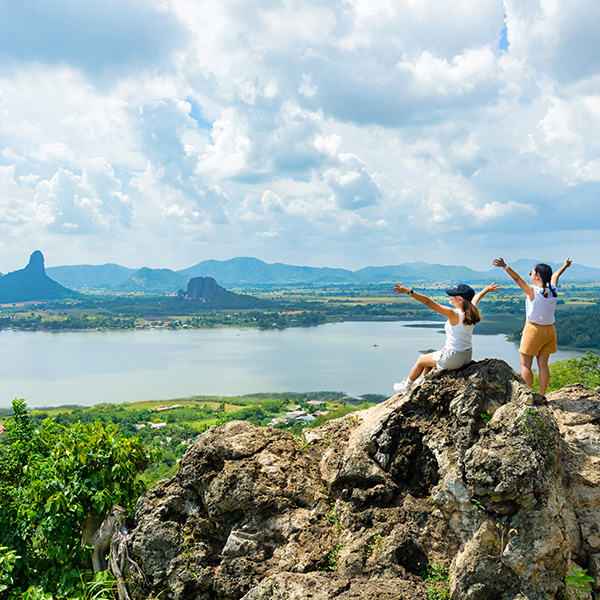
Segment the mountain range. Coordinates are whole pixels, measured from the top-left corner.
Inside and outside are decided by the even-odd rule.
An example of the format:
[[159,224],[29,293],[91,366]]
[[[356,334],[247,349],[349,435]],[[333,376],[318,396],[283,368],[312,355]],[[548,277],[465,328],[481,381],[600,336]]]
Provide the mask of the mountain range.
[[[267,263],[253,257],[240,257],[222,261],[207,260],[181,270],[143,268],[131,269],[114,264],[63,266],[46,268],[48,275],[65,287],[82,291],[90,291],[160,293],[176,293],[180,289],[185,289],[190,279],[194,277],[212,277],[221,285],[228,287],[240,287],[258,285],[310,284],[314,285],[353,284],[361,285],[399,282],[448,283],[466,282],[475,283],[485,282],[506,277],[501,270],[492,268],[488,271],[476,271],[465,266],[433,264],[419,262],[377,267],[371,266],[354,271],[339,268],[296,266],[280,263]],[[561,281],[600,281],[600,269],[579,264],[573,264],[562,277]],[[509,264],[524,277],[539,260],[519,259]],[[562,265],[557,263],[549,263],[555,271]]]
[[[494,280],[504,281],[508,277],[499,269],[476,271],[467,267],[419,262],[377,267],[368,267],[354,271],[338,268],[297,266],[280,263],[267,263],[255,258],[241,257],[223,261],[207,260],[188,268],[177,271],[151,268],[132,269],[115,264],[62,266],[45,268],[42,252],[35,250],[26,268],[0,276],[0,303],[77,298],[80,292],[102,291],[109,293],[176,294],[187,287],[190,280],[197,277],[212,278],[225,287],[239,288],[257,286],[312,285],[316,286],[342,284],[351,285],[391,284],[396,281],[414,284],[436,284],[443,285],[464,282],[477,284]],[[600,269],[574,263],[564,274],[561,281],[584,282],[600,281]],[[509,263],[515,270],[525,276],[538,261],[523,259]],[[560,268],[560,264],[550,263],[553,269]]]

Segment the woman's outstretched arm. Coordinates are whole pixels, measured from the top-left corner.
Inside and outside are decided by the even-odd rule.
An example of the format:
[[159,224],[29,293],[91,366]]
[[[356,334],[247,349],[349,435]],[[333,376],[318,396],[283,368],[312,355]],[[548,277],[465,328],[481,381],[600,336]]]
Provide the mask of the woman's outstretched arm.
[[506,264],[506,263],[502,257],[493,260],[493,266],[503,268],[507,273],[528,296],[532,301],[534,297],[534,291],[533,286],[525,281],[516,271]]
[[487,294],[491,292],[496,292],[500,289],[500,285],[493,282],[484,288],[473,297],[472,303],[476,306],[481,299]]
[[451,307],[442,305],[423,294],[415,292],[410,288],[397,283],[394,286],[394,292],[397,294],[405,294],[409,295],[419,302],[425,305],[449,320],[452,325],[458,324],[460,317],[458,311]]
[[569,256],[567,258],[564,263],[553,275],[551,279],[552,284],[556,286],[560,277],[568,267],[570,267],[572,263],[572,262]]

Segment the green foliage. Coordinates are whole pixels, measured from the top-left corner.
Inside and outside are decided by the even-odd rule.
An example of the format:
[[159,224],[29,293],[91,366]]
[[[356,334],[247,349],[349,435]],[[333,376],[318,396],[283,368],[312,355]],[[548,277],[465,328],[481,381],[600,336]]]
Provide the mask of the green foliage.
[[16,562],[20,557],[16,555],[15,551],[9,549],[8,547],[0,546],[0,593],[13,588],[14,581],[11,574],[14,568]]
[[375,534],[372,539],[367,545],[367,550],[366,554],[368,558],[380,552],[383,547],[385,543],[386,535]]
[[372,407],[375,404],[366,402],[356,406],[351,407],[349,406],[343,406],[335,410],[330,412],[326,415],[321,415],[309,424],[308,427],[313,428],[318,427],[330,420],[342,417],[358,410],[364,410]]
[[563,346],[575,348],[588,349],[596,349],[600,348],[600,307],[598,305],[582,309],[571,309],[567,312],[561,312],[555,323],[559,343]]
[[339,552],[345,547],[346,543],[338,543],[334,548],[327,556],[327,563],[323,570],[323,571],[328,572],[333,572],[337,568]]
[[490,421],[492,417],[492,415],[489,409],[488,409],[484,412],[486,413],[481,413],[480,416],[484,425],[487,425]]
[[101,518],[117,503],[129,510],[145,486],[136,475],[146,469],[154,454],[145,449],[138,438],[127,439],[117,435],[117,427],[99,422],[86,424],[78,422],[67,428],[48,418],[35,430],[23,400],[14,400],[13,405],[14,416],[7,424],[8,445],[1,450],[0,461],[0,533],[3,543],[19,558],[12,562],[14,586],[23,590],[37,586],[44,592],[61,597],[73,596],[82,585],[79,571],[90,552],[81,546],[81,534],[84,521],[91,516]]
[[445,565],[437,564],[429,564],[423,576],[424,580],[429,586],[427,591],[429,600],[450,600],[449,582],[450,578],[448,569]]
[[592,591],[592,585],[594,582],[594,578],[586,574],[588,569],[579,570],[575,568],[571,568],[572,575],[567,575],[565,578],[566,587],[575,590],[575,594],[577,598],[581,598],[581,592],[588,592]]
[[550,375],[548,391],[556,390],[570,384],[580,383],[591,389],[600,386],[600,356],[589,351],[580,359],[573,358],[554,362],[549,365]]

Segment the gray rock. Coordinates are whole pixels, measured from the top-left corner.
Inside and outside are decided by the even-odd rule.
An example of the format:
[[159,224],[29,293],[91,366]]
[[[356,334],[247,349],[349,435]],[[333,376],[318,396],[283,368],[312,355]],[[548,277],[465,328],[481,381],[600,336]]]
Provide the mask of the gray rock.
[[394,396],[382,404],[305,431],[304,440],[283,432],[234,421],[206,432],[188,450],[175,477],[156,486],[138,500],[129,550],[146,575],[150,589],[136,591],[137,598],[219,600],[372,599],[426,599],[433,584],[422,577],[428,565],[447,565],[450,577],[447,585],[454,600],[562,600],[566,591],[564,579],[574,565],[598,575],[600,560],[600,393],[572,385],[550,394],[546,405],[504,361],[485,360],[456,371],[432,373],[406,396]]

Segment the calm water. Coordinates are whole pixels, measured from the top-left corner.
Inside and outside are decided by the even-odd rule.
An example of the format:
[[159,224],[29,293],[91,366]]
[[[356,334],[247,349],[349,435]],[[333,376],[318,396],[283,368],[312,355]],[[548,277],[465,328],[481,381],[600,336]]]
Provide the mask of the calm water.
[[[332,390],[357,396],[366,393],[393,394],[392,385],[406,375],[421,350],[442,348],[444,337],[442,330],[410,326],[402,322],[347,322],[308,328],[292,328],[274,331],[227,329],[170,331],[158,330],[115,332],[32,332],[0,331],[0,407],[8,407],[14,397],[24,398],[31,407],[64,404],[92,405],[103,402],[117,402],[184,397],[194,395],[238,395],[256,392]],[[490,357],[500,358],[519,370],[518,346],[499,335],[474,337],[474,360]],[[583,355],[577,352],[558,352],[550,361]]]

